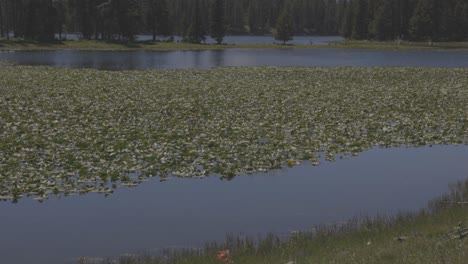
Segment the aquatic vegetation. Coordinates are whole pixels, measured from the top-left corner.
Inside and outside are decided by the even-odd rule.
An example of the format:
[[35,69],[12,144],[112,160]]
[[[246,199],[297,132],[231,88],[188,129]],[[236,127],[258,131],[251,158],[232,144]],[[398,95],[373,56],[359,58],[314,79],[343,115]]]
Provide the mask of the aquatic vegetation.
[[337,155],[354,155],[372,147],[415,146],[433,144],[467,144],[468,69],[390,68],[224,68],[209,70],[102,71],[86,69],[71,69],[44,67],[0,66],[0,171],[0,199],[16,199],[30,194],[40,201],[51,195],[64,195],[94,192],[109,194],[118,186],[135,186],[149,177],[200,177],[217,174],[227,178],[294,165],[309,159],[317,166],[322,159],[334,160]]

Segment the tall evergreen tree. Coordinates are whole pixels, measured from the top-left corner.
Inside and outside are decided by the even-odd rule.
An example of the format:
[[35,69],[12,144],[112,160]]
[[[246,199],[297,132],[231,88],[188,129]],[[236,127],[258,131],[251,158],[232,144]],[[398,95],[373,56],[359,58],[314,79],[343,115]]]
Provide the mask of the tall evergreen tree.
[[256,2],[252,1],[251,0],[247,10],[247,16],[249,31],[250,34],[254,34],[257,32],[258,28],[258,17],[257,13]]
[[62,39],[63,28],[66,20],[66,14],[67,14],[64,0],[54,0],[53,3],[54,6],[57,12],[57,19],[55,27],[56,31],[58,34],[58,36],[59,40],[63,40]]
[[412,38],[418,40],[432,40],[434,31],[433,28],[434,27],[433,20],[433,0],[418,0],[418,2],[413,16],[410,21],[410,28],[409,30]]
[[31,0],[26,3],[24,12],[25,12],[27,18],[24,22],[24,37],[27,39],[31,39],[45,41],[49,41],[54,39],[54,32],[55,26],[57,19],[57,12],[53,5],[52,0]]
[[373,20],[369,26],[369,31],[377,40],[382,41],[392,39],[394,38],[393,25],[392,2],[389,0],[384,0],[381,4],[377,9]]
[[446,3],[436,7],[439,10],[435,10],[437,14],[437,21],[436,25],[437,25],[434,29],[435,33],[434,36],[435,40],[440,41],[448,41],[451,39],[456,39],[457,30],[456,26],[457,22],[457,18],[455,12],[455,7],[449,1],[442,1]]
[[409,26],[410,20],[413,14],[414,6],[414,0],[396,0],[395,10],[394,12],[394,16],[396,16],[396,21],[395,26],[397,26],[396,33],[397,31],[397,37],[403,39],[407,39],[409,35]]
[[457,0],[453,11],[454,19],[454,29],[452,30],[453,38],[457,41],[463,41],[466,37],[465,31],[467,26],[466,19],[468,19],[468,15],[465,16],[464,11],[465,13],[465,6],[468,6],[468,2],[464,3],[465,2],[461,0]]
[[292,20],[289,10],[286,6],[282,12],[277,21],[276,26],[276,30],[275,39],[281,41],[282,41],[283,45],[288,41],[292,40],[293,39],[294,31]]
[[172,35],[172,28],[170,20],[170,15],[168,7],[166,0],[149,0],[149,10],[147,14],[147,23],[152,33],[153,41],[156,41],[157,35],[168,36]]
[[0,37],[4,37],[4,28],[3,23],[4,25],[3,20],[3,2],[4,1],[0,0]]
[[460,1],[461,5],[457,9],[459,13],[457,14],[458,20],[457,20],[459,24],[457,26],[459,29],[459,38],[456,39],[459,40],[467,40],[468,38],[468,3],[463,3]]
[[92,0],[73,0],[69,2],[70,8],[73,12],[72,16],[73,16],[75,26],[74,31],[80,32],[84,39],[91,39],[93,35],[94,31],[94,19],[93,15],[94,1]]
[[324,15],[323,20],[324,18],[322,33],[324,34],[328,34],[328,32],[333,32],[337,27],[337,17],[338,7],[337,0],[328,0],[326,3]]
[[26,13],[27,12],[26,8],[27,2],[26,4],[24,0],[19,0],[17,1],[13,1],[13,13],[12,24],[12,28],[14,32],[14,36],[15,38],[20,37],[25,37],[26,27],[26,22],[27,18]]
[[210,12],[211,17],[210,22],[210,33],[212,38],[216,40],[217,44],[221,44],[222,43],[226,33],[225,10],[225,4],[224,0],[213,0],[211,7],[211,14]]
[[340,30],[341,35],[347,39],[351,38],[352,34],[353,26],[353,11],[352,4],[349,2],[345,1],[344,4],[345,5],[344,10],[344,18],[343,18]]
[[352,36],[350,36],[354,39],[360,40],[363,39],[367,39],[368,35],[368,5],[367,0],[357,0],[354,2],[354,15],[353,19]]
[[14,2],[13,4],[11,0],[0,0],[0,37],[5,37],[8,41],[10,37],[10,35],[11,27],[10,27],[12,19],[12,9]]
[[226,0],[226,10],[229,12],[226,12],[227,27],[227,31],[231,33],[232,34],[246,34],[246,31],[244,23],[244,11],[242,2],[237,0]]
[[101,38],[105,40],[109,40],[113,39],[118,32],[118,23],[115,14],[114,6],[111,0],[108,1],[103,3],[97,6],[97,18],[98,22],[97,25]]
[[206,40],[206,32],[201,15],[199,0],[195,0],[193,7],[191,24],[189,29],[188,34],[186,41],[190,42],[191,43],[199,44],[204,41]]
[[139,31],[141,27],[142,17],[141,6],[139,5],[137,0],[113,0],[114,6],[116,11],[118,24],[120,33],[121,36],[128,40],[133,41],[135,36]]

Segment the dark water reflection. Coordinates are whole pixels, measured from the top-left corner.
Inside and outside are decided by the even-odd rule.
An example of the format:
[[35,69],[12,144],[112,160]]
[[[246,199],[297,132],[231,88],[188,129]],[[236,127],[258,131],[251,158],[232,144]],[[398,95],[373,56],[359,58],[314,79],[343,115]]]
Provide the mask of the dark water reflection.
[[457,67],[468,67],[468,51],[387,51],[344,49],[265,49],[261,50],[237,49],[210,51],[166,51],[162,52],[136,51],[117,52],[113,51],[75,51],[71,50],[51,51],[10,51],[0,52],[0,61],[8,61],[23,65],[44,65],[62,67],[107,69],[112,70],[166,69],[203,69],[228,66],[293,66],[316,67],[357,66],[365,67],[382,66]]
[[133,189],[118,189],[116,193],[106,198],[99,195],[90,194],[80,197],[67,197],[60,200],[51,199],[42,204],[28,199],[21,199],[18,204],[0,203],[0,263],[72,263],[80,256],[108,256],[172,246],[187,246],[200,245],[205,241],[222,240],[227,232],[241,233],[249,235],[264,234],[271,231],[286,233],[295,230],[306,230],[315,224],[341,221],[360,214],[394,213],[400,210],[413,210],[426,206],[429,199],[447,191],[448,184],[468,178],[468,146],[436,146],[411,149],[377,149],[366,152],[357,157],[313,167],[309,164],[263,175],[241,176],[229,182],[213,177],[205,179],[174,179],[163,183],[153,180]]

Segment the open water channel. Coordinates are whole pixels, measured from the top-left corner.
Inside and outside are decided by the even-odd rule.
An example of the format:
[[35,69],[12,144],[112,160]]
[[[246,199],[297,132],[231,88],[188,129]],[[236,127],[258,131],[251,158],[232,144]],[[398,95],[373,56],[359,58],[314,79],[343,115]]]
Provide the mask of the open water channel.
[[199,51],[83,51],[71,50],[49,51],[0,51],[0,61],[7,61],[21,65],[38,65],[79,68],[92,68],[108,70],[174,69],[205,69],[219,67],[242,66],[291,66],[314,67],[337,67],[341,66],[376,67],[396,66],[401,67],[468,67],[468,51],[454,51],[449,50],[439,51],[387,51],[352,49],[322,48],[304,49],[292,49],[238,49]]

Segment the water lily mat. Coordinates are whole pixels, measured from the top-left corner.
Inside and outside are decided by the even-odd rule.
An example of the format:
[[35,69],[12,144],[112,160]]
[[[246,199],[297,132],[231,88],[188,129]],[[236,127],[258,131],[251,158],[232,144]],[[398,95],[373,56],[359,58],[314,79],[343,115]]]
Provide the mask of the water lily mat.
[[0,71],[0,199],[12,200],[31,195],[40,200],[46,199],[50,194],[61,195],[93,192],[108,193],[120,186],[134,186],[150,177],[195,177],[214,175],[230,178],[243,174],[256,173],[293,165],[308,160],[317,166],[323,160],[333,160],[337,157],[356,154],[372,147],[415,146],[433,144],[468,144],[468,69],[402,68],[223,68],[203,70],[102,71],[90,69],[75,69],[2,65]]

